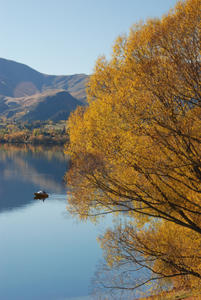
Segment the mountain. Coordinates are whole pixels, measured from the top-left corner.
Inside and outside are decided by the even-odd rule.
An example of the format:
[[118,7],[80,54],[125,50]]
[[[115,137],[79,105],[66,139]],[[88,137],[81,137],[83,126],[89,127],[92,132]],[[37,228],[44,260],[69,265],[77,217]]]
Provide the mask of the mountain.
[[52,120],[58,120],[65,119],[69,116],[70,112],[74,110],[76,106],[85,103],[86,95],[85,88],[88,78],[88,76],[84,74],[66,75],[56,76],[58,75],[46,75],[35,70],[26,65],[6,59],[0,58],[0,117],[4,116],[9,119],[15,119],[24,121],[43,120],[51,119]]
[[25,121],[32,122],[38,120],[44,121],[45,120],[54,120],[52,121],[66,120],[69,116],[71,111],[75,110],[78,105],[84,105],[80,101],[71,96],[67,91],[63,90],[50,90],[43,93],[39,93],[31,96],[16,98],[10,97],[6,97],[0,100],[0,106],[1,114],[8,119],[14,119],[20,121]]

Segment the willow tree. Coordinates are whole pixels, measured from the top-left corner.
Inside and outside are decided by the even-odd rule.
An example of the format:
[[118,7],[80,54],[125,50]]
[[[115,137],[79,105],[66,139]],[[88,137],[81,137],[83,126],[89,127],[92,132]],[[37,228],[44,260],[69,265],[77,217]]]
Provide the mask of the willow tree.
[[[177,3],[176,8],[160,19],[149,20],[144,24],[139,24],[132,27],[128,37],[119,37],[114,45],[112,58],[109,62],[103,57],[98,59],[94,72],[90,78],[88,90],[88,107],[80,108],[72,114],[68,122],[70,141],[67,151],[71,157],[71,167],[67,176],[69,188],[69,210],[78,213],[81,218],[116,212],[125,212],[136,222],[132,232],[140,230],[140,234],[149,236],[147,242],[151,240],[151,234],[159,236],[157,241],[169,233],[166,228],[174,226],[174,230],[189,236],[190,231],[200,247],[201,221],[201,120],[200,41],[201,22],[200,18],[201,0],[188,0]],[[191,257],[196,257],[196,266],[189,275],[201,280],[201,272],[197,268],[201,253],[191,247]],[[189,273],[191,262],[186,260],[185,265],[187,269],[183,272],[172,267],[167,271],[166,276],[182,276],[185,272]],[[160,224],[155,231],[149,230],[147,224],[155,222],[156,218]],[[162,250],[165,256],[170,249],[167,245]],[[163,264],[156,257],[155,267]],[[144,245],[153,250],[154,244]],[[153,266],[152,271],[157,271]]]

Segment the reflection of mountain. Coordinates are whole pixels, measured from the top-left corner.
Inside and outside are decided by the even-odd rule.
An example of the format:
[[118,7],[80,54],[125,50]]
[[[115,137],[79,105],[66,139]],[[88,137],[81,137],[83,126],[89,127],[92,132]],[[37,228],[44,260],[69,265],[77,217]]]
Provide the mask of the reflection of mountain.
[[60,194],[65,193],[65,187],[62,181],[67,165],[67,160],[62,151],[62,149],[56,151],[53,149],[42,149],[42,151],[33,151],[25,149],[24,151],[20,148],[16,150],[12,146],[5,149],[1,146],[0,151],[0,211],[10,209],[12,209],[23,206],[34,201],[33,198],[33,193],[40,189],[46,190],[49,193]]
[[[62,192],[64,187],[61,184],[61,182],[59,182],[53,178],[52,174],[47,174],[52,171],[54,170],[51,170],[52,166],[49,167],[49,170],[45,169],[45,163],[41,165],[41,163],[39,166],[41,170],[46,170],[46,173],[42,172],[41,174],[35,167],[31,165],[31,162],[27,164],[27,160],[26,162],[22,157],[15,157],[13,161],[13,167],[15,168],[9,169],[5,169],[4,172],[4,178],[7,180],[17,178],[19,173],[21,174],[21,182],[22,180],[25,184],[27,183],[31,183],[37,185],[41,189],[43,189],[57,193],[61,193]],[[37,160],[36,163],[37,165]]]

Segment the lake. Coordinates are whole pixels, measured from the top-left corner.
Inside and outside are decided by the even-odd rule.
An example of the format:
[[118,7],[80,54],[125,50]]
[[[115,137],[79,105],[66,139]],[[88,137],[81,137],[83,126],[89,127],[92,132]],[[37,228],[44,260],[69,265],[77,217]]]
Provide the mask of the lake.
[[[96,239],[103,229],[101,225],[95,225],[90,222],[82,223],[69,215],[66,209],[67,200],[66,189],[63,178],[68,166],[68,162],[61,148],[47,148],[26,146],[16,147],[18,146],[0,145],[0,266],[0,299],[5,300],[85,300],[91,299],[89,296],[91,280],[96,269],[96,265],[101,258],[102,254]],[[44,202],[40,200],[34,200],[34,191],[45,190],[50,195]]]

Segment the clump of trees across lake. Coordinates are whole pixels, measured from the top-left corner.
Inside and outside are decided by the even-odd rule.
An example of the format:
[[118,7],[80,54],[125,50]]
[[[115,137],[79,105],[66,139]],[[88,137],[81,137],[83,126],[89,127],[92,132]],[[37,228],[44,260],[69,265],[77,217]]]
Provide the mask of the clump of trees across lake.
[[35,121],[31,123],[25,122],[17,122],[13,121],[1,120],[0,123],[0,143],[22,144],[45,145],[62,145],[68,142],[68,135],[65,128],[65,121],[54,122],[50,120],[48,121]]
[[132,291],[144,286],[145,291],[150,288],[175,289],[185,288],[191,290],[200,288],[201,284],[201,90],[201,68],[200,38],[201,24],[201,0],[187,0],[178,2],[174,9],[160,19],[151,19],[144,23],[137,24],[132,27],[128,36],[120,36],[114,45],[112,58],[108,61],[103,57],[98,59],[94,72],[91,76],[87,93],[88,106],[78,108],[71,116],[68,122],[70,142],[65,151],[71,156],[71,167],[67,175],[69,190],[69,210],[79,215],[81,219],[93,218],[110,213],[128,217],[128,222],[121,222],[101,236],[99,240],[105,254],[106,264],[98,274],[96,280],[96,290],[104,290],[106,294]]

